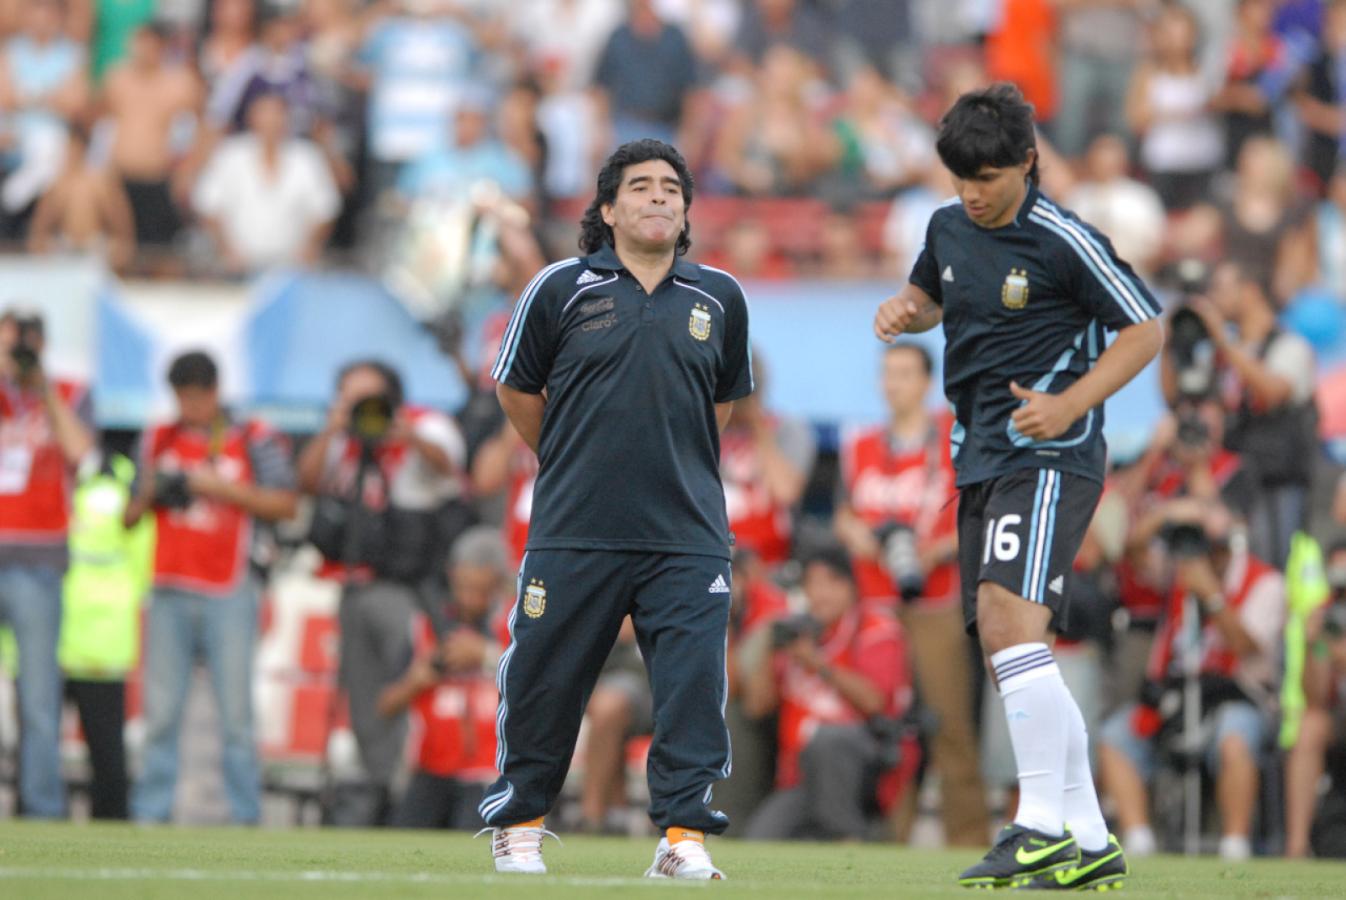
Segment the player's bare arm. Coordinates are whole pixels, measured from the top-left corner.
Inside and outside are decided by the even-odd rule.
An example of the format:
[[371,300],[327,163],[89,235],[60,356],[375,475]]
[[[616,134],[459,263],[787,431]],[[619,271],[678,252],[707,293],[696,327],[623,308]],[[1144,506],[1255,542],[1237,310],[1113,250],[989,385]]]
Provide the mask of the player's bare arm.
[[942,322],[942,308],[922,289],[908,282],[898,294],[885,300],[877,310],[874,321],[874,330],[877,337],[886,343],[891,343],[902,334],[919,333],[929,330]]
[[1050,440],[1062,434],[1091,409],[1101,404],[1140,372],[1161,351],[1163,340],[1163,325],[1159,319],[1149,319],[1120,330],[1111,346],[1106,349],[1089,372],[1059,395],[1030,390],[1012,382],[1010,388],[1015,397],[1025,402],[1012,415],[1014,426],[1020,433],[1034,440]]
[[545,395],[526,393],[499,382],[496,389],[497,397],[508,419],[535,455],[538,451],[544,409],[546,404]]
[[722,434],[731,420],[734,405],[733,401],[715,404],[715,411],[718,429]]

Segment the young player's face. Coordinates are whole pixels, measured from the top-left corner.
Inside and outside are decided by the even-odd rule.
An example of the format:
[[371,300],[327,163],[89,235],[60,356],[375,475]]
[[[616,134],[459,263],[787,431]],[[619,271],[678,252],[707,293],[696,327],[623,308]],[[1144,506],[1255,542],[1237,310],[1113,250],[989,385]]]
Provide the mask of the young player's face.
[[1027,192],[1027,176],[1035,157],[1035,152],[1030,150],[1027,159],[1021,164],[1005,167],[984,166],[975,176],[965,179],[954,177],[955,190],[970,218],[978,225],[985,228],[996,228],[1009,224],[1014,218]]
[[604,205],[601,210],[604,222],[613,228],[615,241],[618,246],[627,246],[647,252],[672,250],[684,228],[686,207],[680,181],[674,168],[664,160],[652,160],[626,167],[614,203]]

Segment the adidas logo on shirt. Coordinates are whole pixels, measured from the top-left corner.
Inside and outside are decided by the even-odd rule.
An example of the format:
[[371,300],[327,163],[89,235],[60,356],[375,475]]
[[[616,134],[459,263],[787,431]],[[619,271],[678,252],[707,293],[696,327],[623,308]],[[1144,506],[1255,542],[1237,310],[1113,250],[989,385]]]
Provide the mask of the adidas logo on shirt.
[[955,279],[952,270],[951,265],[946,265],[941,277],[943,281],[952,283]]
[[708,589],[710,594],[729,593],[730,589],[723,575],[717,575],[715,580]]
[[1048,583],[1048,589],[1053,592],[1058,594],[1062,594],[1064,589],[1064,575],[1058,575]]
[[576,279],[576,285],[583,285],[602,280],[602,276],[591,270],[586,270]]

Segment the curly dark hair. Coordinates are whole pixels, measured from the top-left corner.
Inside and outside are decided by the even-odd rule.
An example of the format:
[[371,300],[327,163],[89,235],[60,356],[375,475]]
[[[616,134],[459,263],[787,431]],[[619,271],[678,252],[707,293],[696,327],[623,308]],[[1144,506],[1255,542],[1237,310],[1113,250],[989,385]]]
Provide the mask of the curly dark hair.
[[[647,138],[625,143],[610,155],[598,174],[595,197],[582,217],[579,247],[586,254],[594,253],[606,244],[614,244],[613,230],[602,218],[601,207],[615,201],[626,167],[654,160],[662,160],[670,164],[680,180],[686,212],[691,210],[694,186],[692,174],[684,158],[676,148],[659,140]],[[690,220],[685,218],[683,231],[678,238],[675,249],[676,255],[685,255],[690,248]]]

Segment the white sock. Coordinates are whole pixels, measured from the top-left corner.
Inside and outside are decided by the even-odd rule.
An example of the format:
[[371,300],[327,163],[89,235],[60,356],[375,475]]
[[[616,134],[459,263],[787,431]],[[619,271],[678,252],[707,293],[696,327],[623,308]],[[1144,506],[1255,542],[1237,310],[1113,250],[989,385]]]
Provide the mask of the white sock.
[[1068,730],[1068,713],[1060,704],[1060,692],[1066,691],[1059,670],[1046,643],[1032,643],[1013,646],[992,655],[991,662],[1006,712],[1008,727],[1017,767],[1020,796],[1014,823],[1055,837],[1064,833],[1064,791]]
[[1061,702],[1068,714],[1068,732],[1064,790],[1064,813],[1065,821],[1082,849],[1091,852],[1100,852],[1108,846],[1108,830],[1101,811],[1090,766],[1087,729],[1081,712],[1069,689],[1061,682]]

